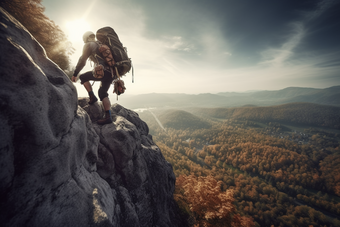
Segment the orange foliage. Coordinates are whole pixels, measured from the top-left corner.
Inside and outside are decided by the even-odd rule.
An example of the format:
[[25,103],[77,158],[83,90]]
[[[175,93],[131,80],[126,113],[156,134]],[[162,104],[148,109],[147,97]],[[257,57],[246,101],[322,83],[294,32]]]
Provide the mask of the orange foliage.
[[[168,130],[166,134],[158,134],[155,141],[165,157],[173,166],[174,171],[179,183],[185,179],[179,176],[192,174],[198,177],[206,177],[211,175],[218,181],[223,181],[220,186],[223,191],[230,189],[234,191],[233,199],[235,199],[235,214],[250,215],[258,226],[340,226],[340,221],[336,219],[328,219],[318,209],[325,210],[332,214],[340,215],[340,205],[333,193],[340,196],[340,158],[338,134],[334,134],[318,131],[316,138],[322,138],[324,142],[317,142],[309,137],[315,133],[313,129],[308,129],[304,144],[298,143],[291,138],[298,137],[301,133],[291,132],[283,134],[284,138],[280,135],[270,131],[251,129],[242,126],[237,122],[228,121],[222,124],[216,124],[211,129],[193,131],[185,130]],[[184,194],[185,189],[177,184],[174,196],[180,207],[190,214],[188,196]],[[303,212],[303,218],[294,214],[301,214],[294,209],[301,203],[309,206],[309,213]],[[200,217],[192,212],[196,219],[200,218],[210,225],[217,226],[211,218],[207,220],[204,212],[204,217]],[[196,143],[191,145],[187,142],[188,138]],[[211,208],[217,214],[219,206]],[[213,189],[218,190],[218,186],[210,185]],[[195,193],[201,191],[197,189],[192,189]],[[196,179],[198,185],[199,178]]]
[[340,196],[340,155],[336,154],[338,155],[331,155],[327,156],[324,160],[320,162],[320,169],[322,173],[321,176],[325,181],[327,188],[331,188],[337,196]]
[[20,22],[44,48],[46,52],[48,57],[59,66],[63,70],[69,69],[70,65],[70,61],[69,57],[74,51],[74,49],[64,33],[57,25],[44,14],[45,8],[41,5],[42,0],[0,0],[0,7],[2,7]]
[[215,179],[211,176],[203,177],[196,177],[193,175],[188,176],[182,175],[176,179],[176,186],[183,189],[182,192],[187,203],[190,204],[190,209],[193,213],[197,224],[196,226],[219,226],[248,227],[254,226],[254,223],[252,219],[246,217],[242,217],[236,213],[232,189],[225,192],[220,191],[222,182]]

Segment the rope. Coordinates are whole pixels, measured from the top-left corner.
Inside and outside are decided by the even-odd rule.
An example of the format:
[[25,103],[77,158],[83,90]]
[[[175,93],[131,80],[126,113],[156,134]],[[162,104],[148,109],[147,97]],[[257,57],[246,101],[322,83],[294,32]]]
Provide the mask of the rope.
[[132,64],[132,63],[131,61],[132,73],[132,83],[134,83],[134,68]]

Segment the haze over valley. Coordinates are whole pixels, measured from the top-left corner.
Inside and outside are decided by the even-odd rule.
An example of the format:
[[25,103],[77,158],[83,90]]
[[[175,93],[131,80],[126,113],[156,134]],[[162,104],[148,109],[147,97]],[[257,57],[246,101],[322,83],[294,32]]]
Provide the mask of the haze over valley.
[[[214,94],[210,93],[196,94],[188,94],[156,93],[152,93],[136,95],[123,95],[119,98],[118,103],[132,109],[143,108],[165,107],[169,108],[198,107],[206,107],[210,108],[223,107],[259,106],[266,106],[277,105],[296,102],[305,102],[326,105],[340,106],[340,86],[335,86],[323,89],[312,88],[290,87],[280,90],[262,91],[238,92],[223,92]],[[114,101],[116,96],[111,96]]]

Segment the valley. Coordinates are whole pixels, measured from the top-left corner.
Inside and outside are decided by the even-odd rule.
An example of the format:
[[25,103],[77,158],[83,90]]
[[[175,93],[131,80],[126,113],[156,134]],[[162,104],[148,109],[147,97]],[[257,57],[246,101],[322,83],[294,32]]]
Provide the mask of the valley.
[[[148,111],[138,112],[141,118],[149,125],[150,133],[156,143],[160,148],[166,160],[172,164],[176,177],[193,175],[197,177],[202,176],[212,176],[217,180],[222,182],[222,190],[233,190],[236,208],[241,215],[253,218],[257,226],[336,226],[340,225],[340,167],[340,131],[338,127],[340,120],[340,108],[315,104],[304,104],[288,104],[258,109],[254,107],[226,108],[190,108],[172,109],[160,108],[152,109],[152,114]],[[187,203],[179,201],[183,209],[188,211]],[[159,119],[165,130],[160,127],[155,118]]]

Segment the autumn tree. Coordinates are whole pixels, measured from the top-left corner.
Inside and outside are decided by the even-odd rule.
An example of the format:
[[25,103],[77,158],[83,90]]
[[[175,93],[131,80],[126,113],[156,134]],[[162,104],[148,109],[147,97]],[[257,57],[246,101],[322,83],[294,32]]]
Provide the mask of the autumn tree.
[[177,178],[176,184],[177,188],[181,188],[183,196],[189,205],[191,212],[193,212],[196,223],[196,226],[233,226],[237,227],[250,226],[254,226],[254,222],[250,218],[242,217],[237,213],[234,204],[233,192],[229,190],[222,192],[221,187],[222,182],[215,179],[211,176],[203,177],[195,177],[194,175],[186,176],[182,175]]
[[44,14],[45,9],[41,4],[41,0],[0,0],[0,6],[3,8],[19,21],[32,35],[44,48],[48,57],[59,66],[62,70],[68,70],[70,66],[70,61],[69,57],[73,52],[74,50],[71,45],[63,31],[51,20]]

